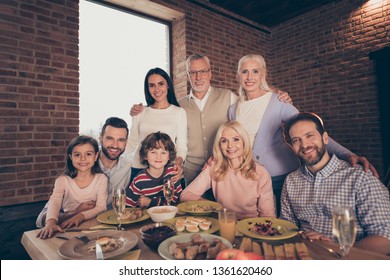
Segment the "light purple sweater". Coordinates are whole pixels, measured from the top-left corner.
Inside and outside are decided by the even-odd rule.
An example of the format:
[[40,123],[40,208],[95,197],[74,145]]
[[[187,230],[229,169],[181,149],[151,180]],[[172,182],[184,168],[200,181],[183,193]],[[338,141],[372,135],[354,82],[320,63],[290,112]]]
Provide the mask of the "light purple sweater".
[[[272,177],[283,175],[287,174],[295,170],[300,166],[300,162],[291,147],[284,140],[282,123],[287,121],[299,112],[297,108],[288,103],[280,102],[277,94],[273,94],[265,111],[253,144],[253,154],[256,161],[265,166]],[[329,137],[329,143],[327,146],[329,153],[334,153],[340,158],[345,160],[353,153]],[[236,113],[237,103],[236,103],[229,107],[229,120],[233,120],[236,119]],[[245,124],[241,124],[245,127]]]

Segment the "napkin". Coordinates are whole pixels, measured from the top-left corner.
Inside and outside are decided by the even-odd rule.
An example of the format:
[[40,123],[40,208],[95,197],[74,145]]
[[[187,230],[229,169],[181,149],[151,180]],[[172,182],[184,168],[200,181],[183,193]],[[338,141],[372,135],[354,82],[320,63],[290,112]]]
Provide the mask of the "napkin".
[[140,255],[141,251],[140,249],[137,250],[129,251],[125,253],[114,257],[108,259],[110,260],[138,260]]

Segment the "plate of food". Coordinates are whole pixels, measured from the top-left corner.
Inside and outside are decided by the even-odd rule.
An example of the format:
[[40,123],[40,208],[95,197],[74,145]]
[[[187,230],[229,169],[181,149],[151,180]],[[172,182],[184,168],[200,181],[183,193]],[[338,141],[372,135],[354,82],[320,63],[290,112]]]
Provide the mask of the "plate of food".
[[183,212],[187,213],[191,215],[208,215],[215,211],[222,209],[222,205],[217,202],[202,200],[198,201],[189,201],[178,204],[177,206],[180,211]]
[[[150,217],[148,213],[147,213],[145,209],[135,208],[125,208],[123,215],[122,213],[121,223],[122,225],[135,223],[146,220]],[[118,223],[117,215],[114,210],[109,210],[97,216],[97,220],[102,223],[106,224],[110,224],[117,225]]]
[[164,223],[170,224],[176,228],[177,234],[191,233],[195,233],[197,232],[202,233],[206,233],[210,234],[215,232],[219,230],[218,220],[216,219],[205,216],[206,217],[198,216],[180,216],[164,221]]
[[170,260],[188,260],[215,259],[218,253],[224,249],[232,248],[232,244],[225,239],[219,236],[210,234],[202,233],[187,233],[185,234],[177,235],[172,237],[165,240],[160,244],[158,248],[158,252],[163,259]]
[[122,254],[130,250],[137,244],[138,240],[137,236],[133,233],[126,231],[104,230],[84,235],[90,240],[88,242],[84,242],[78,238],[75,237],[69,240],[62,244],[58,250],[59,255],[66,259],[79,260],[89,260],[96,259],[96,242],[98,242],[102,249],[105,259],[117,256]]
[[239,221],[236,225],[236,229],[245,235],[254,238],[266,240],[281,240],[293,237],[298,234],[298,229],[296,225],[288,221],[280,219],[272,218],[264,218],[260,217],[258,218],[250,218]]

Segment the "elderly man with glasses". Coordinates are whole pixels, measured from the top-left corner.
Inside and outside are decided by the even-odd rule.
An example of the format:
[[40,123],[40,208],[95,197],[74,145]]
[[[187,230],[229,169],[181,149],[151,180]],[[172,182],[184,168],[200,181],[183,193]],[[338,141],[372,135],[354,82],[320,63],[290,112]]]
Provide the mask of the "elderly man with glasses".
[[[187,117],[187,141],[188,151],[184,167],[184,175],[187,185],[197,177],[205,164],[212,154],[212,147],[215,136],[219,126],[228,121],[228,108],[237,101],[237,95],[228,89],[211,86],[212,71],[210,61],[208,57],[200,54],[193,54],[187,58],[186,65],[187,77],[191,85],[190,91],[188,95],[178,100],[181,107],[186,111]],[[131,116],[139,114],[142,110],[142,106],[134,104],[130,112]],[[281,101],[288,102],[292,102],[290,97],[286,92],[281,92],[279,97]]]

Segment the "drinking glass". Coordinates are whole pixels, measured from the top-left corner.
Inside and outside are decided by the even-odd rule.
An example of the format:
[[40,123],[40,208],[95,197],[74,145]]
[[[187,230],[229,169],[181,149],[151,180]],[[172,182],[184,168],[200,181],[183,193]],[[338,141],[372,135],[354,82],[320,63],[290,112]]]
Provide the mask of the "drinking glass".
[[174,185],[169,178],[165,178],[163,184],[163,193],[164,197],[167,202],[168,205],[170,205],[170,203],[173,199],[174,195]]
[[224,208],[218,211],[218,213],[219,229],[221,237],[225,238],[227,240],[233,245],[235,240],[235,234],[236,218],[236,214],[234,211]]
[[342,250],[343,258],[347,259],[350,249],[353,245],[355,241],[356,235],[356,229],[355,222],[354,211],[351,207],[341,206],[337,206],[332,209],[332,232],[337,240],[341,250]]
[[118,230],[123,230],[123,228],[121,226],[121,218],[126,206],[126,194],[124,189],[118,188],[113,190],[113,194],[112,205],[115,212],[117,216],[118,222]]

